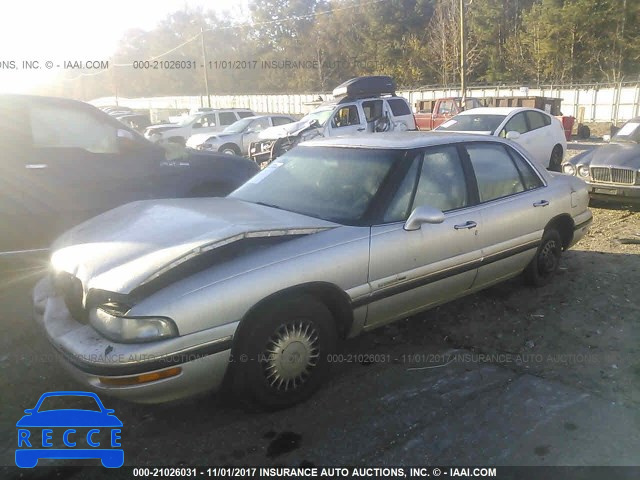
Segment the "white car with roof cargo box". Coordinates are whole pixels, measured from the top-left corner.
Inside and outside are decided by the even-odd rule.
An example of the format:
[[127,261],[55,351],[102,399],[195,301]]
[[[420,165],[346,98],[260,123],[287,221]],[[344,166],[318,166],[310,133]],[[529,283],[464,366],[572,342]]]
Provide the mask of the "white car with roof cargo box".
[[365,76],[348,80],[333,90],[335,101],[325,103],[298,121],[278,127],[269,128],[260,133],[258,141],[251,144],[248,155],[258,163],[269,162],[292,148],[302,141],[318,137],[330,137],[359,134],[368,134],[378,132],[416,130],[415,120],[410,107],[406,99],[395,94],[396,86],[392,76]]

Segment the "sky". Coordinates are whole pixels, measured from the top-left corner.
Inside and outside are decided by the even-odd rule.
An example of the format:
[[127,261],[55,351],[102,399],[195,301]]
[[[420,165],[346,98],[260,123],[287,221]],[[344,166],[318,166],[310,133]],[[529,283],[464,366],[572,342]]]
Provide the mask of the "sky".
[[[234,11],[246,4],[246,0],[155,0],[151,1],[121,0],[94,1],[90,0],[19,0],[6,3],[0,23],[0,93],[18,93],[27,92],[35,86],[51,80],[58,65],[65,61],[90,60],[108,60],[124,33],[130,28],[152,29],[166,16],[185,7],[198,7],[219,12]],[[23,61],[39,61],[39,69],[23,69]],[[45,61],[53,61],[54,67],[47,69]],[[11,61],[16,63],[11,69]]]

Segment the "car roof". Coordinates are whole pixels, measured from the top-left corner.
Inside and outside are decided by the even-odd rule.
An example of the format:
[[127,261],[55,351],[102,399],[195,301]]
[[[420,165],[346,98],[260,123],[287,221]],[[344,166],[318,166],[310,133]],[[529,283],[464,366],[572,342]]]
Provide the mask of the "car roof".
[[467,142],[487,142],[500,143],[512,145],[509,141],[496,137],[481,135],[444,132],[426,132],[407,131],[403,132],[388,132],[369,135],[352,135],[315,139],[302,143],[301,146],[323,146],[353,148],[398,149],[408,149]]
[[461,112],[457,115],[508,115],[512,113],[523,111],[534,111],[543,113],[547,113],[542,110],[536,108],[520,107],[478,107]]

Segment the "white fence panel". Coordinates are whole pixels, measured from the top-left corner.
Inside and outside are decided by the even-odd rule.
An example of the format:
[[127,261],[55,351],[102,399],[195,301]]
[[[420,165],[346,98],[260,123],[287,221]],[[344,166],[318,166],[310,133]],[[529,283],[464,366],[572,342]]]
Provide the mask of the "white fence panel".
[[[545,96],[563,99],[561,109],[564,115],[572,115],[579,118],[580,113],[584,110],[584,122],[622,122],[640,115],[640,84],[608,86],[607,87],[587,86],[580,88],[571,88],[560,86],[537,88],[502,86],[473,87],[468,90],[468,95],[475,98],[506,96]],[[210,105],[215,108],[249,108],[260,113],[278,113],[298,115],[307,113],[314,108],[319,97],[326,101],[334,99],[331,95],[325,92],[284,95],[210,95]],[[209,105],[206,95],[192,96],[130,98],[103,97],[89,102],[97,106],[122,105],[135,109],[170,111],[174,114]],[[434,99],[461,95],[458,88],[436,88],[417,90],[402,90],[397,93],[408,99],[412,106],[419,100]]]

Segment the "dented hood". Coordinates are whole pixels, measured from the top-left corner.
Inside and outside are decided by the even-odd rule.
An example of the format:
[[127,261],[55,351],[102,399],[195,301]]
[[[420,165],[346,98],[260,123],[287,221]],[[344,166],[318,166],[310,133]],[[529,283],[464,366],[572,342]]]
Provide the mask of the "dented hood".
[[282,138],[289,136],[295,136],[307,129],[310,128],[311,120],[306,120],[304,121],[293,122],[283,125],[270,127],[260,132],[259,137],[258,135],[259,140],[272,140]]
[[167,270],[202,253],[247,237],[264,236],[279,236],[309,234],[339,226],[334,223],[286,211],[250,203],[230,198],[195,198],[145,201],[130,203],[107,212],[79,225],[62,235],[52,246],[52,264],[56,270],[70,273],[81,279],[85,292],[92,288],[125,294]]

